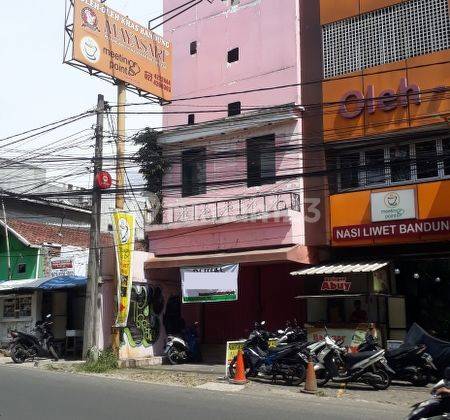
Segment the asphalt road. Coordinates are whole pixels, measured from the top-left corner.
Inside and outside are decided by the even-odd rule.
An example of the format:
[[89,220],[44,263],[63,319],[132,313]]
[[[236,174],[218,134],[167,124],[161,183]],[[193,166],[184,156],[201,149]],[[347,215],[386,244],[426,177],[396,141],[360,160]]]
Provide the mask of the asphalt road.
[[329,419],[344,420],[354,419],[379,420],[402,419],[406,413],[394,406],[354,401],[346,401],[315,397],[307,397],[295,394],[289,397],[245,394],[245,392],[235,393],[221,392],[171,386],[146,384],[99,377],[76,375],[12,366],[0,366],[0,420],[63,420],[67,419],[120,420],[144,419],[219,420],[234,420],[242,418],[260,420],[325,420]]

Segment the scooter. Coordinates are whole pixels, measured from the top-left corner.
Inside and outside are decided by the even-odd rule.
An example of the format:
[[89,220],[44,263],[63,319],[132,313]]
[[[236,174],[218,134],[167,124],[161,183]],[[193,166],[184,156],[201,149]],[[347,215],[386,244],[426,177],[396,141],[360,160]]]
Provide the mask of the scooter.
[[11,359],[16,363],[23,363],[27,360],[33,360],[37,357],[43,357],[52,356],[53,360],[58,360],[59,357],[54,347],[54,337],[49,327],[54,323],[50,320],[51,316],[50,314],[46,316],[46,320],[36,322],[35,327],[32,331],[36,333],[35,335],[15,330],[11,330],[10,333],[12,340],[10,347],[10,351]]
[[[386,351],[385,356],[389,366],[395,373],[392,377],[392,379],[411,382],[415,386],[426,386],[430,381],[432,376],[436,374],[437,370],[432,358],[426,351],[426,346],[422,345],[411,345],[403,344],[397,349]],[[358,351],[374,351],[382,349],[370,332],[365,335],[365,341],[358,346]]]
[[342,383],[359,382],[368,384],[377,390],[385,390],[391,385],[391,375],[395,373],[389,366],[384,356],[385,352],[384,350],[354,353],[348,353],[346,348],[340,346],[327,335],[325,337],[325,345],[316,358],[316,362],[314,367],[318,386],[323,386],[330,380],[337,383]]
[[[279,376],[289,385],[303,382],[306,375],[306,366],[308,359],[302,351],[303,344],[295,343],[282,345],[269,350],[268,341],[270,337],[270,333],[263,329],[265,322],[260,324],[256,323],[254,328],[249,337],[244,343],[243,350],[244,363],[247,377],[255,377],[259,376],[271,379],[274,383]],[[230,378],[234,378],[236,368],[237,356],[229,364],[228,370]]]
[[197,331],[198,323],[196,322],[193,326],[186,328],[181,336],[168,336],[164,352],[164,354],[172,365],[186,363],[190,361],[195,362],[201,361],[201,354]]
[[450,419],[450,367],[447,367],[444,372],[444,379],[437,383],[433,388],[431,392],[431,399],[415,405],[412,411],[405,420],[434,419],[432,420],[445,419]]

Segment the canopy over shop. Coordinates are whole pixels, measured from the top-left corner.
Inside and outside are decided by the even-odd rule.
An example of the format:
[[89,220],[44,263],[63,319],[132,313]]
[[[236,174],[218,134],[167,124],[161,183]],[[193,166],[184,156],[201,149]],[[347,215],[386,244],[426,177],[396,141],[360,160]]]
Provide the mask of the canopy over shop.
[[406,331],[405,310],[404,297],[395,295],[395,280],[391,263],[386,261],[372,262],[342,263],[322,265],[296,271],[290,274],[294,276],[299,276],[305,292],[296,298],[306,301],[307,325],[310,338],[319,338],[324,332],[324,324],[328,327],[331,334],[336,335],[345,339],[346,344],[350,345],[355,332],[367,330],[369,324],[375,323],[381,334],[383,340],[390,339],[402,339]]
[[85,295],[86,277],[72,276],[58,276],[58,277],[21,280],[13,280],[0,283],[0,342],[4,345],[9,341],[8,330],[13,329],[30,332],[36,322],[42,319],[47,314],[52,314],[53,324],[53,332],[57,343],[59,343],[60,351],[64,349],[68,337],[82,337]]

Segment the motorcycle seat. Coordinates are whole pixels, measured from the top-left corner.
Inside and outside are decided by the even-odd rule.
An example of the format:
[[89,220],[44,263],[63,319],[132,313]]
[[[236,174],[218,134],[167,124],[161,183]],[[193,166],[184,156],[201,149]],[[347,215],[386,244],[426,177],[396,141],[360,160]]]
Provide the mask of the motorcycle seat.
[[348,366],[352,366],[361,361],[367,359],[377,353],[377,351],[365,351],[367,352],[350,353],[346,354],[345,357],[345,361]]
[[412,350],[416,349],[416,346],[410,345],[403,345],[399,347],[399,348],[391,350],[387,350],[386,353],[386,357],[389,358],[394,358],[401,355],[406,353]]

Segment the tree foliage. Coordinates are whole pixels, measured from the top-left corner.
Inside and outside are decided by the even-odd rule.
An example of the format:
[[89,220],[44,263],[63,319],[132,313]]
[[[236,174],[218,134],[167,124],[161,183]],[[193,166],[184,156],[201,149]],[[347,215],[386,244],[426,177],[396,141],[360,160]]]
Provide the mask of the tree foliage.
[[161,197],[162,191],[162,184],[164,175],[170,167],[168,160],[164,157],[162,147],[158,145],[158,138],[160,133],[150,128],[148,128],[138,133],[134,138],[135,144],[141,146],[138,152],[137,152],[135,160],[140,166],[140,172],[143,176],[146,182],[146,186],[149,191]]

